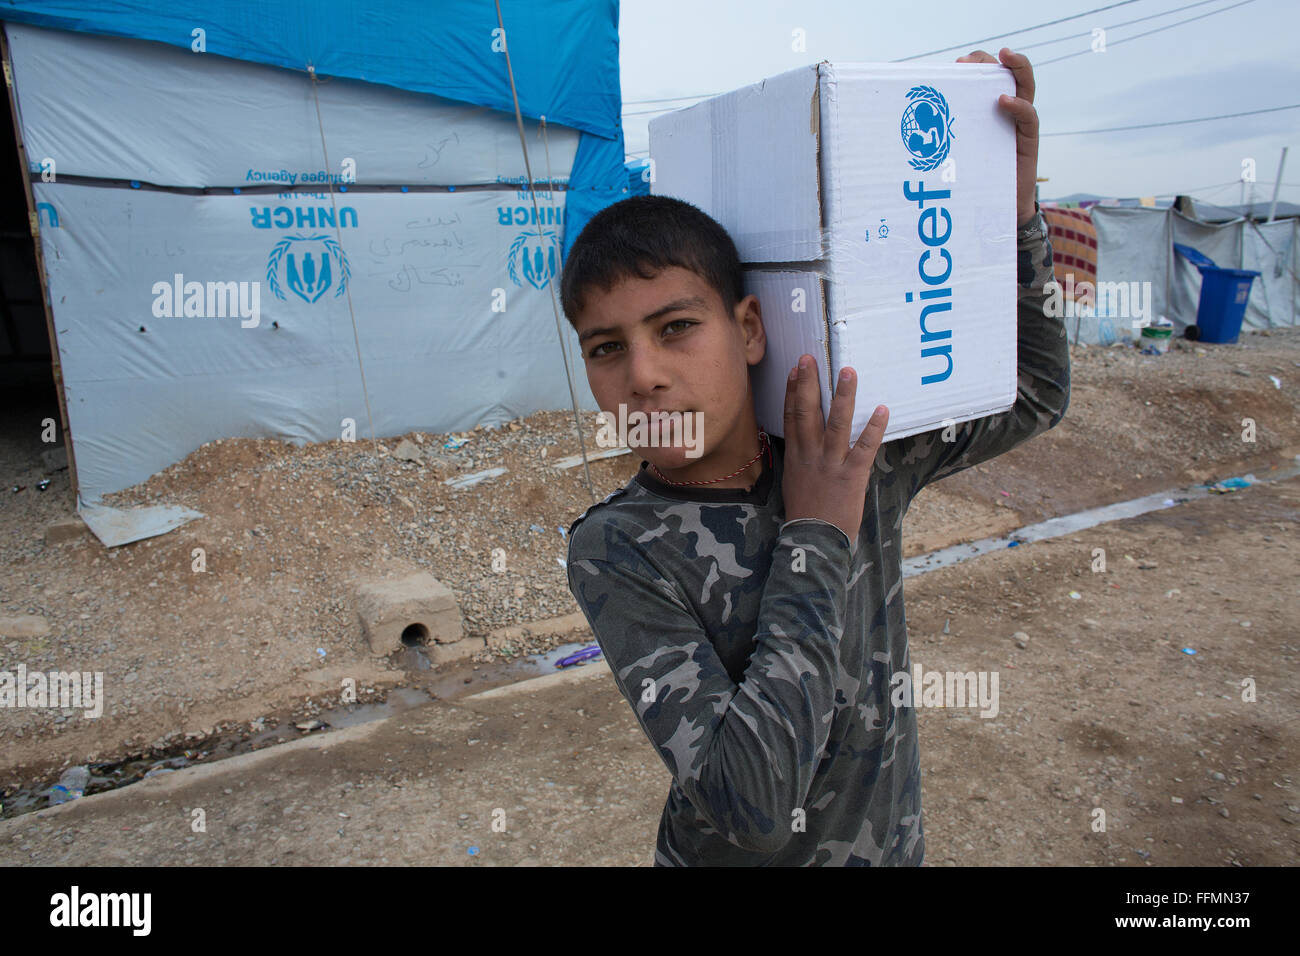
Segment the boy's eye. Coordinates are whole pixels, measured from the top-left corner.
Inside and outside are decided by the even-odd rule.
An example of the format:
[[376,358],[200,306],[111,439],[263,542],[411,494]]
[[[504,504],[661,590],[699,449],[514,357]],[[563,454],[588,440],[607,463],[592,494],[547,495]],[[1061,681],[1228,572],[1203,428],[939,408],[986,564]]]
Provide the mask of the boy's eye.
[[[589,354],[590,357],[597,358],[611,353],[600,351],[606,347],[618,344],[614,342],[605,342],[593,348]],[[675,320],[666,324],[663,328],[666,330],[678,325],[688,327],[698,323],[687,320]],[[681,334],[679,332],[673,334]]]

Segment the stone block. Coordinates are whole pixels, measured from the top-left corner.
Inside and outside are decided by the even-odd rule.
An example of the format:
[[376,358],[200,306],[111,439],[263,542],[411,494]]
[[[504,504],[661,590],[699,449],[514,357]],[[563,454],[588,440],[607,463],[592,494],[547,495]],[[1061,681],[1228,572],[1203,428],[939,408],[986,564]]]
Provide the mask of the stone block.
[[429,655],[436,663],[441,648],[460,643],[467,643],[473,653],[473,642],[463,642],[464,634],[463,619],[453,594],[448,588],[427,572],[418,572],[395,577],[363,580],[356,585],[356,609],[372,654],[387,656],[402,649],[404,634],[429,647]]
[[47,546],[77,539],[89,533],[89,529],[83,520],[79,515],[74,514],[51,523],[45,530],[44,539]]

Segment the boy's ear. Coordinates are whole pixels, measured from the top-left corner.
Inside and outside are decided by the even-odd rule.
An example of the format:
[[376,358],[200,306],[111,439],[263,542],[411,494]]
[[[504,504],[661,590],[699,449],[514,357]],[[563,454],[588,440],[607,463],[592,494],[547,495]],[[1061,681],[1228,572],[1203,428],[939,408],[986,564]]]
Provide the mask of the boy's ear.
[[755,295],[751,294],[746,296],[737,304],[734,315],[744,337],[747,364],[753,366],[762,361],[766,350],[766,338],[762,320],[760,303]]

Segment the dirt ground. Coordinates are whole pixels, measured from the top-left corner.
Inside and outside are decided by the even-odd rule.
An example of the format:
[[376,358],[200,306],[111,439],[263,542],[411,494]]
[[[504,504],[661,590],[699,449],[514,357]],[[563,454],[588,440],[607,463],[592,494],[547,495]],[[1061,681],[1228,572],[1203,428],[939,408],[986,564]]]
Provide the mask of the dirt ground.
[[[49,407],[10,403],[0,433],[0,456],[21,491],[0,495],[0,615],[39,614],[50,626],[45,637],[0,639],[8,668],[104,670],[109,704],[98,722],[48,711],[0,710],[0,781],[6,791],[51,783],[62,765],[142,754],[181,740],[251,732],[255,717],[305,716],[336,700],[341,676],[358,676],[363,698],[430,679],[368,654],[352,608],[352,581],[388,566],[423,566],[453,589],[472,639],[483,644],[466,690],[478,689],[494,663],[575,638],[524,634],[502,638],[502,629],[575,612],[561,565],[566,527],[592,500],[580,467],[560,472],[548,463],[578,451],[570,412],[542,412],[503,428],[477,430],[459,451],[443,450],[445,435],[405,436],[439,452],[437,462],[415,464],[392,457],[398,438],[383,438],[378,458],[369,440],[298,447],[270,440],[216,441],[109,503],[169,502],[199,509],[206,517],[162,537],[107,551],[92,536],[46,546],[44,528],[72,511],[67,471],[45,473],[38,432]],[[1001,671],[1004,711],[998,720],[921,710],[929,863],[1022,862],[1037,833],[1054,833],[1032,853],[1048,862],[1113,860],[1087,819],[1094,806],[1144,834],[1153,861],[1190,863],[1287,862],[1295,859],[1294,735],[1282,731],[1296,713],[1294,482],[1190,504],[908,580],[908,608],[915,658],[929,669],[954,650],[970,651],[948,669]],[[1180,485],[1265,469],[1300,452],[1300,334],[1277,330],[1222,347],[1179,342],[1169,356],[1144,357],[1131,348],[1074,348],[1071,408],[1058,428],[992,462],[947,479],[918,496],[904,524],[907,556],[1006,531],[1025,523]],[[625,483],[639,460],[629,455],[591,463],[597,499]],[[508,474],[457,492],[440,479],[498,465]],[[1253,674],[1260,682],[1258,703],[1243,704],[1236,682]],[[1089,571],[1093,547],[1106,547],[1111,570],[1099,576]],[[1271,502],[1265,512],[1234,518],[1237,502]],[[508,573],[492,573],[491,553],[506,548]],[[194,547],[206,549],[208,572],[190,570]],[[968,839],[994,818],[996,842]],[[1243,417],[1255,421],[1256,442],[1242,441]],[[1223,842],[1220,830],[1231,821],[1241,840]],[[654,787],[651,835],[664,792]],[[1227,801],[1246,787],[1255,806]],[[1025,650],[1010,641],[1014,630],[1030,634]]]
[[[992,669],[1000,674],[998,715],[985,720],[975,710],[919,709],[927,865],[1295,866],[1300,860],[1294,559],[1300,478],[1293,478],[1012,549],[909,579],[906,585],[915,660],[928,670]],[[670,779],[603,665],[587,671],[509,686],[500,693],[429,704],[395,717],[208,764],[0,823],[0,865],[650,865],[657,824]],[[1241,680],[1257,680],[1256,701],[1241,700]],[[1091,571],[1097,546],[1109,555],[1106,572]],[[1097,809],[1105,812],[1105,830],[1094,829]],[[1245,561],[1251,574],[1233,573],[1236,560]]]

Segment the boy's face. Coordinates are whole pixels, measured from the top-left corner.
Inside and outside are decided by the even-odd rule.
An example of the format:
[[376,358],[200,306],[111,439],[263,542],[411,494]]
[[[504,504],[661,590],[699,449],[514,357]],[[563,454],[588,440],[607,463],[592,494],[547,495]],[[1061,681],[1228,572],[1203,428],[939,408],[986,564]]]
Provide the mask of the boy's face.
[[[639,417],[653,411],[689,413],[697,433],[689,436],[685,426],[660,429],[657,438],[628,442],[673,481],[707,480],[738,469],[757,451],[757,430],[748,370],[764,358],[765,340],[757,299],[752,294],[737,304],[734,321],[727,313],[718,293],[702,278],[686,268],[669,267],[648,281],[632,274],[617,282],[609,291],[589,290],[584,311],[575,320],[590,387],[601,409],[613,416],[612,427],[618,427],[620,404],[630,432]],[[753,483],[743,473],[737,480],[741,486]],[[725,481],[711,487],[727,487]]]

